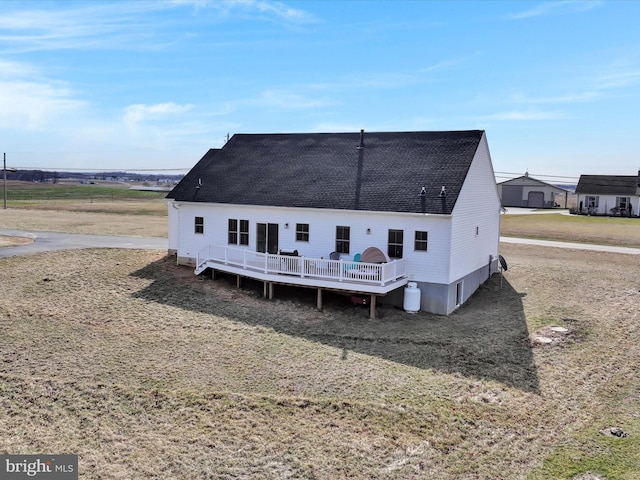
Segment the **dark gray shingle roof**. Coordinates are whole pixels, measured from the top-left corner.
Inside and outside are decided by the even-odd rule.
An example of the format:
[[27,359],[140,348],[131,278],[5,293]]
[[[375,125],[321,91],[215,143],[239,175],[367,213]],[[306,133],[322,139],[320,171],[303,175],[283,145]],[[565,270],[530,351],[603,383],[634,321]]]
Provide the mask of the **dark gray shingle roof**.
[[639,189],[639,176],[621,176],[599,175],[581,175],[576,189],[576,193],[581,194],[587,194],[631,196],[635,196],[640,194]]
[[[442,200],[439,196],[442,185],[446,187],[446,214],[451,212],[484,132],[479,130],[467,131],[421,132],[388,132],[364,133],[364,148],[359,148],[361,133],[257,134],[235,134],[220,150],[210,150],[166,197],[180,201],[276,206],[406,212],[443,213]],[[426,195],[420,195],[421,186],[426,186]]]

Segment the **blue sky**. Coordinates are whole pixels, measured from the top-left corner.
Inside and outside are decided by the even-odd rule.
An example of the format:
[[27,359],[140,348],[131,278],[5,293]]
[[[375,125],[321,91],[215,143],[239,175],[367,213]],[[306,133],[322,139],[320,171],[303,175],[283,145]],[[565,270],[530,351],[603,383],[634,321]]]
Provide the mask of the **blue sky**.
[[565,1],[543,2],[511,1],[282,1],[258,0],[228,1],[40,1],[0,1],[0,152],[6,152],[8,165],[20,168],[153,169],[190,169],[208,149],[223,146],[227,133],[399,131],[486,129],[498,181],[527,171],[546,180],[590,174],[634,175],[640,166],[640,1]]

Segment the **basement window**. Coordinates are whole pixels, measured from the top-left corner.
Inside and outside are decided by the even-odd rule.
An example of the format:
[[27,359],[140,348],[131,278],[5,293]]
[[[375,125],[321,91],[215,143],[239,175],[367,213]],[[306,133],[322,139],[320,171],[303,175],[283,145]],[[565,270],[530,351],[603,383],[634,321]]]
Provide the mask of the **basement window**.
[[463,283],[459,281],[456,285],[455,300],[455,304],[456,306],[460,306],[462,304],[463,300]]

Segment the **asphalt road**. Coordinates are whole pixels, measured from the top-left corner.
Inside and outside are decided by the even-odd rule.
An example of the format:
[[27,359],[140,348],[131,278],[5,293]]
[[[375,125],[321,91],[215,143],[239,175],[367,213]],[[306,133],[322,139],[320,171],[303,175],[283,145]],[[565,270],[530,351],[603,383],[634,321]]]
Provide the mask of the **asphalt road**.
[[[168,240],[164,238],[116,236],[102,235],[92,235],[46,232],[33,232],[0,228],[0,235],[4,235],[30,238],[34,240],[31,244],[0,248],[0,258],[49,251],[88,248],[119,248],[164,250],[168,249]],[[640,249],[636,248],[610,246],[569,242],[563,242],[507,237],[501,237],[500,241],[506,243],[514,243],[535,245],[547,247],[562,248],[595,251],[640,255]]]
[[138,249],[167,250],[169,241],[165,238],[152,238],[99,235],[92,235],[46,232],[37,232],[5,229],[0,228],[0,235],[31,238],[33,242],[25,245],[4,247],[0,248],[0,258],[49,251],[90,248],[123,248]]

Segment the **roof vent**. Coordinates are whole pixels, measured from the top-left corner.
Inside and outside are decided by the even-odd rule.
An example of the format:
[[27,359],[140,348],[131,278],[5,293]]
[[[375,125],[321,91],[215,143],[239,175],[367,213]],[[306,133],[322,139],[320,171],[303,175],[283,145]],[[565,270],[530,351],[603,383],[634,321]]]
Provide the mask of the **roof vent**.
[[441,203],[442,213],[445,214],[447,213],[446,203],[446,199],[447,193],[444,184],[441,188],[441,192],[440,192],[439,196],[441,199]]
[[364,129],[361,129],[360,134],[360,142],[358,146],[355,148],[362,149],[364,148]]

